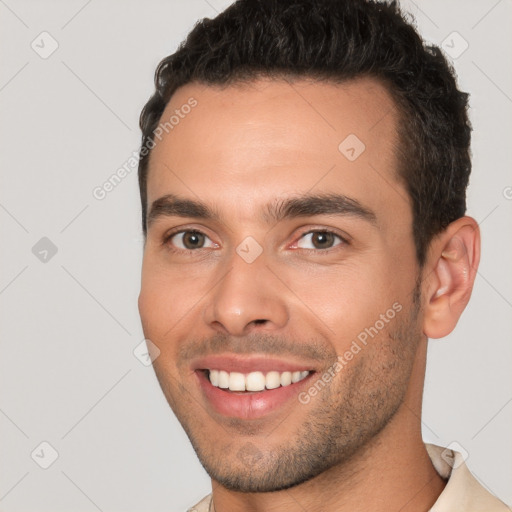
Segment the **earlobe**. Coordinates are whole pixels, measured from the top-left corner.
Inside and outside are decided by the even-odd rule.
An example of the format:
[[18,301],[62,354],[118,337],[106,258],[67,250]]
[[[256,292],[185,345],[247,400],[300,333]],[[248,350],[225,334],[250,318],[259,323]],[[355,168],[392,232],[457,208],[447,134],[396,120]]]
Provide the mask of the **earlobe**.
[[440,338],[449,334],[454,328],[470,298],[480,258],[480,234],[478,225],[475,220],[470,217],[461,217],[448,226],[444,232],[433,241],[429,255],[430,264],[428,266],[431,270],[428,281],[424,312],[424,323],[423,327],[425,335],[430,338]]

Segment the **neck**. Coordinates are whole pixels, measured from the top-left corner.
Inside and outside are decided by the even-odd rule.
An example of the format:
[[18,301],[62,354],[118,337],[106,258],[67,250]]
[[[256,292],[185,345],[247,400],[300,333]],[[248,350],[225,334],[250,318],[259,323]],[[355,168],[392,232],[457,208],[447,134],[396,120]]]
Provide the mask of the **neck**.
[[289,489],[267,493],[243,493],[231,491],[213,481],[213,511],[218,512],[260,512],[274,510],[285,512],[303,509],[309,512],[354,512],[372,510],[410,512],[427,512],[438,498],[446,483],[434,469],[421,437],[421,403],[426,354],[426,340],[419,345],[408,391],[399,409],[384,429],[351,458],[304,483]]

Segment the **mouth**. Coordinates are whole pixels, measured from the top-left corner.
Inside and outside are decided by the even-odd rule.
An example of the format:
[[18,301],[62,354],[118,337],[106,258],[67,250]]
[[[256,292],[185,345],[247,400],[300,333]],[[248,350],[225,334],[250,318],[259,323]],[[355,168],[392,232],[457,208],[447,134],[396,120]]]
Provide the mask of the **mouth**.
[[257,419],[281,409],[302,406],[297,397],[301,389],[305,387],[315,372],[312,368],[308,369],[303,365],[295,365],[281,361],[274,361],[267,359],[245,359],[225,357],[221,358],[209,358],[203,362],[199,362],[195,365],[194,372],[206,403],[206,407],[211,413],[232,418],[247,419]]
[[204,371],[212,386],[232,392],[260,392],[289,386],[305,379],[311,372],[307,370],[303,371],[287,371],[283,372],[275,371],[270,371],[266,373],[262,371],[254,371],[246,374],[238,372],[229,372],[222,370],[213,369]]

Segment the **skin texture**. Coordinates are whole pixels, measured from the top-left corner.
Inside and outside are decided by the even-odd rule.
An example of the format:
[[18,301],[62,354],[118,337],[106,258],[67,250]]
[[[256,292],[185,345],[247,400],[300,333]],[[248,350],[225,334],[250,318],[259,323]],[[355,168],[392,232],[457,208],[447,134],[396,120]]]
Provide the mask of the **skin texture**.
[[[453,329],[470,296],[479,256],[479,226],[469,216],[455,221],[432,242],[424,269],[418,268],[412,234],[412,209],[405,187],[396,177],[397,111],[386,89],[368,77],[340,84],[264,79],[222,88],[189,83],[175,93],[161,119],[167,119],[193,96],[198,105],[158,142],[151,155],[148,183],[148,207],[167,193],[203,202],[219,214],[218,220],[161,216],[149,224],[144,253],[139,309],[145,335],[161,352],[153,363],[161,388],[212,479],[215,511],[297,510],[298,505],[309,511],[379,510],[428,511],[446,484],[432,467],[421,438],[421,402],[425,369],[427,337],[443,337]],[[395,304],[401,310],[305,404],[296,399],[258,419],[226,417],[214,411],[202,393],[191,365],[194,355],[226,354],[275,356],[308,366],[320,376],[345,354],[360,333],[374,324]],[[263,214],[266,203],[309,194],[341,193],[356,200],[376,214],[374,223],[355,216],[315,215],[268,223]],[[365,144],[365,150],[352,162],[337,147],[351,133]],[[172,230],[200,230],[206,236],[196,249],[185,251],[181,234],[168,238]],[[257,241],[263,252],[249,264],[235,250],[249,236]],[[317,245],[310,231],[332,231],[345,239],[329,238],[332,248]]]

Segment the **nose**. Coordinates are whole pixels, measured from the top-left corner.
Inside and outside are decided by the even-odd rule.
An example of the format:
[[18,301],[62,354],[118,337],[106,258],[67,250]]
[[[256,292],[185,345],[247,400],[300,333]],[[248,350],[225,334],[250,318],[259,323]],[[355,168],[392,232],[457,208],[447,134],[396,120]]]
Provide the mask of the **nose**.
[[244,336],[255,330],[266,331],[273,331],[283,328],[288,322],[289,314],[286,302],[286,291],[274,274],[266,265],[264,253],[259,256],[255,261],[248,263],[235,252],[227,270],[209,295],[204,312],[204,320],[213,330],[234,336]]

